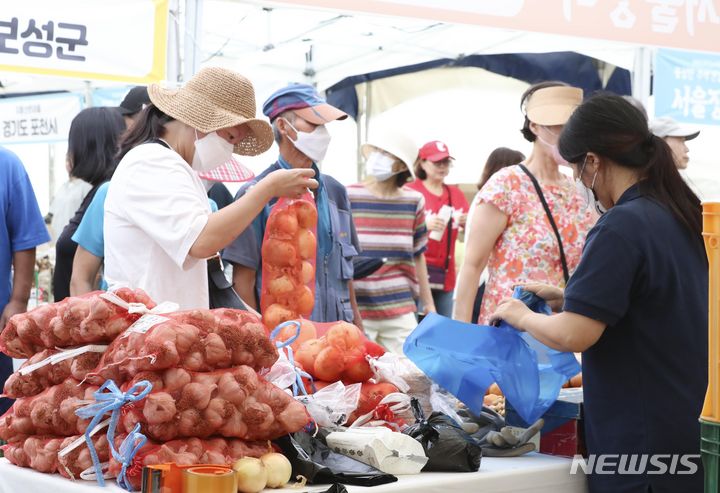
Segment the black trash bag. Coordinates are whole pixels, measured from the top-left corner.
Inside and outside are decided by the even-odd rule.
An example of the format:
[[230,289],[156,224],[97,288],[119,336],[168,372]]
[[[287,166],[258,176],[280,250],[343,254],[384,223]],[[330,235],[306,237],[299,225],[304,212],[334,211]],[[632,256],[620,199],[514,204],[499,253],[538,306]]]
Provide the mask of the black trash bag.
[[482,449],[479,443],[466,432],[450,417],[442,413],[434,412],[426,420],[418,400],[414,398],[410,401],[417,423],[405,429],[404,433],[418,440],[422,445],[429,460],[422,471],[456,472],[474,472],[479,469],[482,455]]
[[273,441],[281,448],[283,453],[291,461],[293,477],[301,475],[307,478],[309,484],[328,484],[337,483],[360,486],[375,486],[395,482],[399,479],[395,476],[381,472],[373,467],[333,451],[320,439],[305,432],[298,432]]

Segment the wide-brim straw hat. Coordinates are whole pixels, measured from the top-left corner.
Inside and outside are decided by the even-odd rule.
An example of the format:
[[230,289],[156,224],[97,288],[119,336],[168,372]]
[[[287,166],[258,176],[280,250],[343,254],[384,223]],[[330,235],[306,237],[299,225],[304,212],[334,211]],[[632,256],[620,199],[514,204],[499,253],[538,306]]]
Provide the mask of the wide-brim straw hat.
[[556,86],[539,89],[532,94],[526,104],[525,110],[527,118],[534,123],[545,126],[564,125],[568,120],[576,108],[582,103],[583,97],[583,93],[582,89],[568,86]]
[[376,148],[392,154],[406,165],[408,170],[414,176],[413,166],[418,155],[418,145],[406,134],[391,128],[386,127],[382,129],[377,129],[373,134],[361,148],[361,152],[366,159],[372,151]]
[[260,154],[269,149],[274,139],[271,126],[267,121],[255,118],[256,114],[255,92],[252,83],[245,77],[233,71],[218,67],[208,67],[201,70],[179,89],[168,89],[152,83],[148,88],[148,94],[153,104],[166,114],[204,133],[209,133],[222,129],[246,124],[250,131],[246,137],[234,145],[234,152],[241,155],[252,156]]

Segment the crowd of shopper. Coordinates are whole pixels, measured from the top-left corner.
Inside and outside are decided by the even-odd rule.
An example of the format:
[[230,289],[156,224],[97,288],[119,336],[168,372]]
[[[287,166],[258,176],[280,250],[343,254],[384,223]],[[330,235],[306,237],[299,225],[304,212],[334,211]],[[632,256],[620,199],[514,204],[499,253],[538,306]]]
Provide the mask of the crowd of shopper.
[[[444,141],[433,140],[422,145],[396,128],[374,128],[361,150],[365,181],[347,187],[319,169],[331,141],[328,127],[348,115],[327,103],[311,85],[291,84],[274,92],[262,106],[265,119],[256,117],[255,89],[247,78],[227,69],[205,68],[180,89],[168,90],[158,85],[134,88],[119,108],[88,108],[77,115],[70,128],[67,164],[70,179],[52,204],[51,226],[57,253],[53,283],[55,300],[109,286],[143,288],[153,299],[175,301],[182,310],[213,306],[213,257],[232,267],[232,286],[242,305],[258,311],[262,275],[262,244],[270,211],[279,198],[313,197],[318,214],[314,321],[353,321],[372,339],[398,354],[422,314],[433,313],[484,326],[503,319],[555,349],[583,353],[588,449],[594,453],[697,453],[699,438],[698,418],[707,380],[707,261],[702,243],[700,202],[678,172],[688,164],[686,141],[698,136],[667,117],[650,122],[636,102],[609,94],[588,95],[559,81],[531,85],[520,99],[521,134],[532,146],[529,156],[505,147],[496,148],[478,170],[478,191],[469,204],[461,188],[446,182],[455,160]],[[17,157],[0,147],[3,219],[0,231],[0,322],[26,309],[33,271],[35,247],[50,240],[26,173]],[[701,474],[688,478],[660,476],[593,476],[591,491],[701,491]],[[275,140],[280,151],[274,164],[242,186],[233,199],[221,181],[243,181],[253,176],[233,155],[254,156],[267,151]],[[550,317],[534,314],[509,294],[520,284],[549,301],[556,313]],[[464,262],[456,273],[455,245],[464,237]],[[11,370],[10,360],[0,354],[0,385]],[[375,265],[361,276],[355,267],[361,259]],[[621,400],[625,413],[614,411]]]

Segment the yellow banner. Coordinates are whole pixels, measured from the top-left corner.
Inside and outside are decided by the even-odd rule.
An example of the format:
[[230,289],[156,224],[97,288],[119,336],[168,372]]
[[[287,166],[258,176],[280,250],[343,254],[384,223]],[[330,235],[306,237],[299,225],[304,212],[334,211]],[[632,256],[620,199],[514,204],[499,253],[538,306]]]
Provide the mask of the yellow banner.
[[166,75],[168,16],[168,0],[69,0],[60,2],[56,0],[27,0],[22,2],[6,2],[0,13],[0,71],[8,71],[94,80],[107,80],[145,84],[164,80]]

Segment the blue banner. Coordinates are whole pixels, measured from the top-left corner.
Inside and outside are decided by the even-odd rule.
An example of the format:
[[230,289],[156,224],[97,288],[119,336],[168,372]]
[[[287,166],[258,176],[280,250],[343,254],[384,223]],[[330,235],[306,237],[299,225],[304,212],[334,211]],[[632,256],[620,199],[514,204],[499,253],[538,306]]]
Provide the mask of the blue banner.
[[693,124],[720,125],[720,56],[702,53],[662,49],[658,49],[656,58],[653,88],[655,99],[655,116],[669,116],[680,122]]
[[100,88],[92,90],[92,102],[93,106],[118,106],[122,101],[128,92],[134,86],[122,86],[120,87]]

